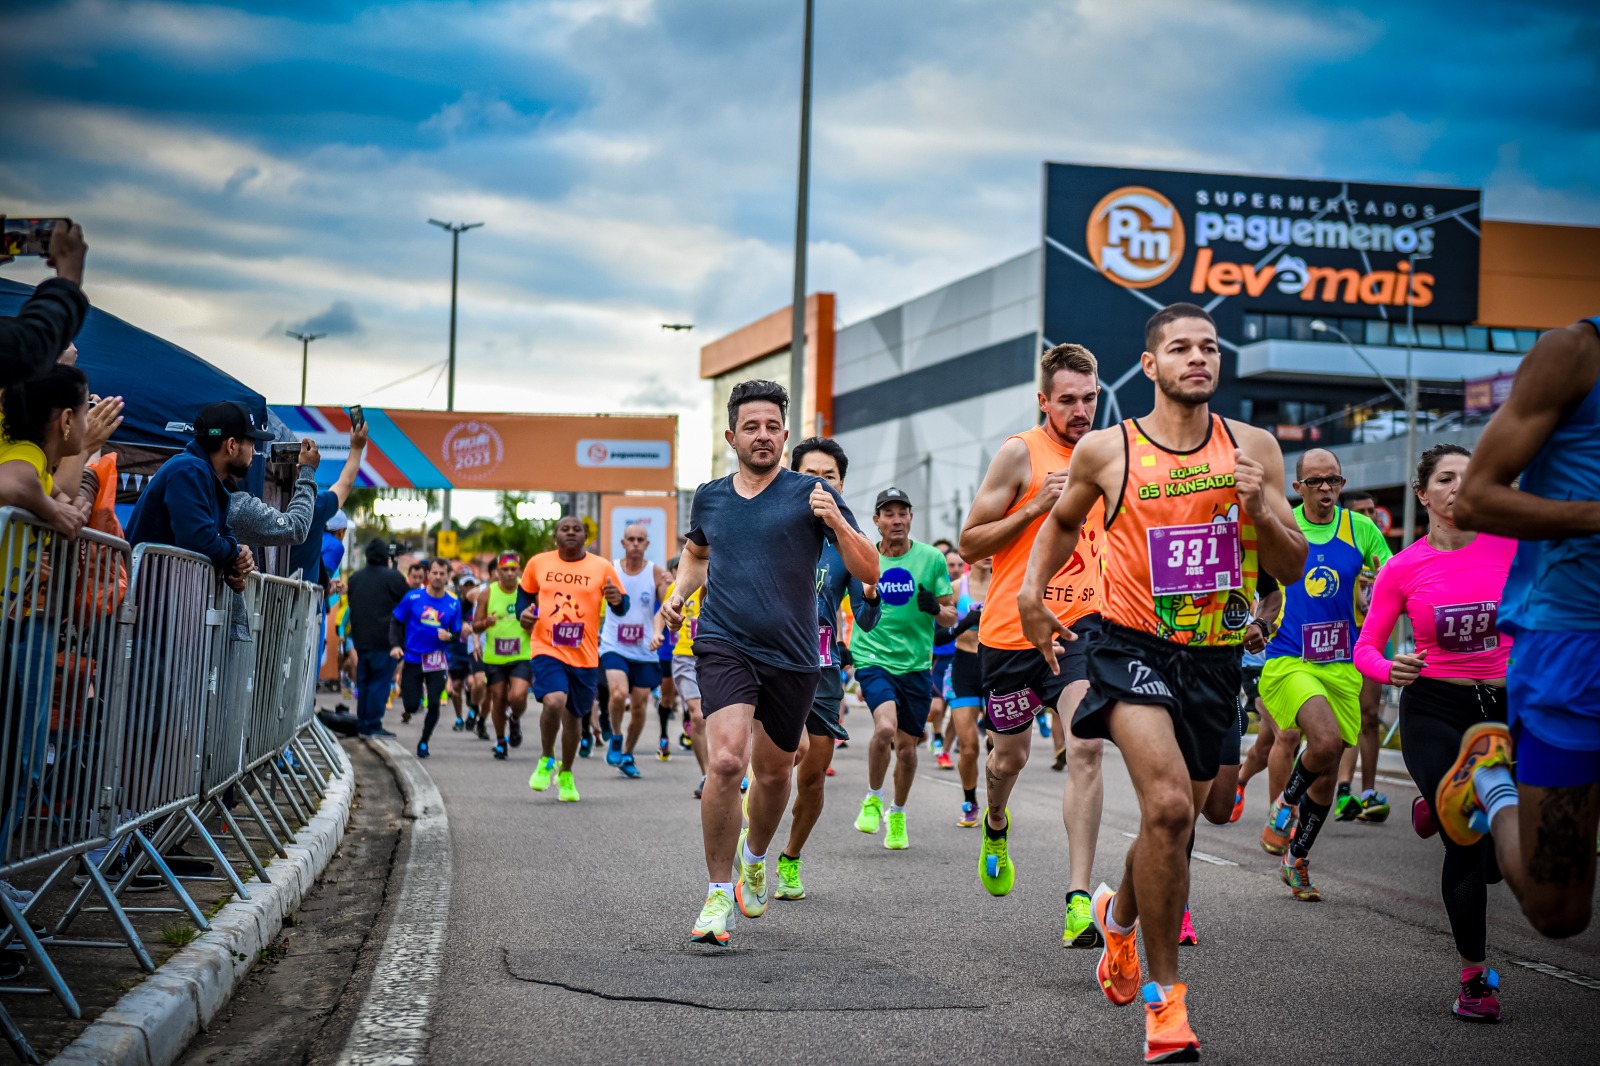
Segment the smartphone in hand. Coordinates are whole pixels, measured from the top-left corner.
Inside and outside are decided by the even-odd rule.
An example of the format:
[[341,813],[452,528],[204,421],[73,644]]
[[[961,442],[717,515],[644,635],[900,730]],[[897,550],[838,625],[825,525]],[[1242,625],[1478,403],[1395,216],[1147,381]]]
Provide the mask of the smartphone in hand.
[[352,430],[365,426],[366,423],[363,409],[361,405],[351,405],[346,409],[351,421]]
[[0,216],[0,255],[13,256],[47,256],[52,232],[56,226],[71,227],[72,221],[67,218],[13,218]]

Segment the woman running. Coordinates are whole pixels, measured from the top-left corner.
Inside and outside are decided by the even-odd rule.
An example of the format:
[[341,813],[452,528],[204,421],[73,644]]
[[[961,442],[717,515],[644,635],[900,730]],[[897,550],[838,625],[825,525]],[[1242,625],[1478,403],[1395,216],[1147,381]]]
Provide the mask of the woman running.
[[976,561],[958,583],[957,618],[954,658],[950,669],[948,705],[958,744],[957,766],[964,797],[957,824],[962,827],[976,826],[980,810],[976,798],[978,767],[978,720],[983,701],[982,677],[980,668],[978,624],[992,576],[992,559],[985,558]]
[[[1401,687],[1400,727],[1405,765],[1422,793],[1413,803],[1413,826],[1421,837],[1433,836],[1439,829],[1427,802],[1453,763],[1466,729],[1485,720],[1506,721],[1505,675],[1512,640],[1498,632],[1496,624],[1501,594],[1517,544],[1512,539],[1458,530],[1453,519],[1455,499],[1471,453],[1458,445],[1444,444],[1426,450],[1418,464],[1414,488],[1429,517],[1429,534],[1398,554],[1378,572],[1371,605],[1354,654],[1355,666],[1372,681]],[[1469,846],[1457,845],[1441,835],[1445,850],[1441,889],[1461,963],[1459,991],[1452,1011],[1463,1020],[1497,1022],[1501,1013],[1497,993],[1500,975],[1485,966],[1487,883],[1500,878],[1489,836]],[[1415,635],[1415,652],[1386,658],[1383,651],[1402,612],[1409,618]]]

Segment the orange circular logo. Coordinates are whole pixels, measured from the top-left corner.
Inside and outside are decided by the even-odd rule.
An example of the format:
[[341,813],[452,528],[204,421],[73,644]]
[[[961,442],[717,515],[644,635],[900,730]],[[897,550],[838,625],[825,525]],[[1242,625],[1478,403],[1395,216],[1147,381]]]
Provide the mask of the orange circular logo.
[[1095,206],[1088,220],[1086,244],[1090,258],[1104,276],[1118,285],[1138,289],[1154,286],[1167,279],[1177,269],[1185,248],[1185,229],[1177,210],[1164,195],[1148,187],[1131,186],[1117,189],[1103,197]]

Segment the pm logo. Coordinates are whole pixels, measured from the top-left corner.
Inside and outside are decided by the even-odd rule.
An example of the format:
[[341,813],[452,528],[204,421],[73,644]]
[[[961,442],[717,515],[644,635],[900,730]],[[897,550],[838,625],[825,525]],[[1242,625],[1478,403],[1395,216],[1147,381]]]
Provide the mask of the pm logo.
[[914,599],[916,588],[915,582],[910,572],[903,568],[895,567],[882,572],[877,588],[879,596],[885,604],[892,606],[902,606]]
[[1132,186],[1118,189],[1102,198],[1090,214],[1086,236],[1086,246],[1091,260],[1108,279],[1124,287],[1140,289],[1158,284],[1171,276],[1179,264],[1185,247],[1185,231],[1183,223],[1172,203],[1163,195],[1147,187]]

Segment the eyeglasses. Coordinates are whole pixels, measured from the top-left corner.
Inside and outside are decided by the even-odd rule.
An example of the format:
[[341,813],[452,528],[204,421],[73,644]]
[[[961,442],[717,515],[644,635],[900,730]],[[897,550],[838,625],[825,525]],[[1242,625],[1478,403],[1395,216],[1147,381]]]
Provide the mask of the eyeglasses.
[[1313,477],[1303,479],[1300,484],[1313,491],[1319,491],[1325,488],[1336,490],[1340,489],[1347,483],[1347,479],[1342,476],[1334,476],[1330,477]]

